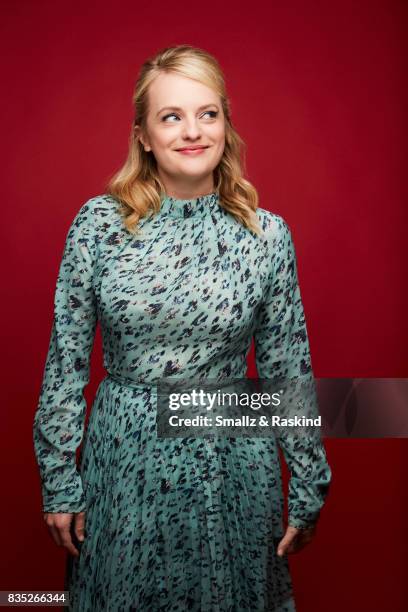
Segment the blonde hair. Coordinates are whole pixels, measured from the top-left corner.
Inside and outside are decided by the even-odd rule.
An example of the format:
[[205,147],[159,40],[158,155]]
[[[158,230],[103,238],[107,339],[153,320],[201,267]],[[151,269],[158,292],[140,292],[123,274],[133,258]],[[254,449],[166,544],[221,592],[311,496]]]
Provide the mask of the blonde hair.
[[120,210],[126,229],[133,234],[138,234],[137,222],[151,210],[155,215],[160,209],[162,196],[165,192],[165,188],[158,174],[156,161],[152,152],[146,152],[135,132],[135,126],[140,126],[143,133],[146,129],[148,108],[147,94],[150,84],[161,73],[174,73],[197,81],[211,88],[220,98],[225,118],[225,148],[221,159],[214,171],[214,184],[219,196],[219,204],[237,219],[236,220],[259,236],[262,232],[255,210],[258,206],[258,195],[256,189],[243,176],[244,161],[241,161],[241,151],[246,145],[233,127],[230,114],[230,103],[227,97],[224,76],[216,59],[206,51],[189,45],[180,45],[163,49],[142,64],[132,99],[135,111],[135,118],[129,140],[129,149],[128,156],[122,168],[111,177],[106,187],[106,192],[116,198],[120,204]]

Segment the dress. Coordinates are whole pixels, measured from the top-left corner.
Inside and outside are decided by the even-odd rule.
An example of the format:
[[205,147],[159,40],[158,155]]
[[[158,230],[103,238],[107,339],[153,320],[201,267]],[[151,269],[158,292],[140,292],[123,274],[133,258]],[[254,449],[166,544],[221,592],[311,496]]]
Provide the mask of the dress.
[[[104,193],[83,203],[68,231],[55,291],[54,318],[38,406],[33,423],[34,448],[41,478],[44,512],[86,512],[85,535],[78,558],[67,554],[66,589],[70,589],[70,611],[206,612],[292,612],[295,608],[287,558],[275,555],[277,546],[284,533],[280,458],[276,438],[191,438],[157,439],[155,424],[155,384],[162,377],[244,378],[247,372],[246,358],[254,336],[259,378],[312,376],[308,339],[297,277],[296,260],[290,229],[282,217],[258,207],[257,214],[265,234],[261,237],[249,231],[222,207],[217,191],[188,201],[164,195],[159,213],[140,219],[141,236],[134,236],[125,230],[116,199]],[[288,437],[280,442],[290,473],[288,501],[289,525],[306,528],[317,521],[332,477],[323,444]],[[89,363],[97,321],[101,327],[106,375],[98,387],[86,429],[84,387],[89,381]],[[78,469],[75,452],[82,442]]]

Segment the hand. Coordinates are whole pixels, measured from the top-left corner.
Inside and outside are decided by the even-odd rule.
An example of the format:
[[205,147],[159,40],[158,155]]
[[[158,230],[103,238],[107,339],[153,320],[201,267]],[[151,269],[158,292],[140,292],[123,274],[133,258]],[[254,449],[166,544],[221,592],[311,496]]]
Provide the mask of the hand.
[[72,541],[70,529],[73,517],[75,517],[74,522],[74,533],[79,541],[84,541],[85,511],[77,513],[44,513],[44,519],[53,539],[58,546],[64,546],[72,556],[79,556],[79,551],[74,545]]
[[288,525],[285,535],[279,543],[277,550],[277,555],[282,558],[284,554],[297,553],[305,547],[314,537],[316,530],[316,525],[306,529],[299,529],[292,526]]

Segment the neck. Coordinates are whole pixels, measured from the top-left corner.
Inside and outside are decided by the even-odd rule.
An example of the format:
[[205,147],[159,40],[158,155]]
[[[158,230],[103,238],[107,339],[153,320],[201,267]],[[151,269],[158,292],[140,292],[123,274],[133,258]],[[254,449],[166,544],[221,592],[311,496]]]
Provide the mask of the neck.
[[165,193],[169,196],[178,199],[188,199],[197,198],[214,192],[215,190],[213,178],[211,173],[211,176],[207,177],[203,180],[190,182],[184,180],[182,184],[171,179],[161,176],[160,177],[165,188]]

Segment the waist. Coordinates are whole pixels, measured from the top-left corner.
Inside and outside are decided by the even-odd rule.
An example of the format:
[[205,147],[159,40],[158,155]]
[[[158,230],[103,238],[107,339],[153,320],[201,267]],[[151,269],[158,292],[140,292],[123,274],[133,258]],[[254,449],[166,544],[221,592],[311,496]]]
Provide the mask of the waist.
[[[108,372],[105,378],[124,386],[142,390],[149,390],[157,393],[158,385],[160,390],[164,392],[174,389],[185,387],[186,391],[191,388],[194,384],[191,379],[187,380],[183,378],[177,380],[173,377],[168,378],[166,377],[161,378],[154,382],[142,381],[127,378]],[[199,388],[202,384],[204,389],[209,391],[212,390],[229,388],[236,391],[240,388],[247,390],[251,383],[251,379],[245,378],[201,379],[201,384],[197,378],[196,383]]]
[[113,381],[123,386],[130,387],[142,390],[148,389],[149,390],[154,390],[157,386],[157,382],[152,383],[152,382],[143,381],[139,381],[125,378],[108,372],[107,376],[105,378],[109,381]]

